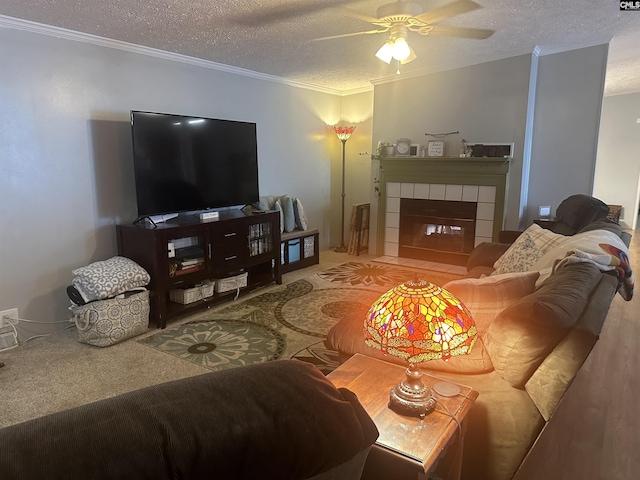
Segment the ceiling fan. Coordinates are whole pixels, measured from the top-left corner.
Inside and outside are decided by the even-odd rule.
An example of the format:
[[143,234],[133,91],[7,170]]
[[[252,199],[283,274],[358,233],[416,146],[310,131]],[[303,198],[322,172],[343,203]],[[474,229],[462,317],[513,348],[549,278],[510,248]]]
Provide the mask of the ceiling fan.
[[446,5],[424,12],[421,5],[405,0],[398,1],[383,5],[377,9],[376,18],[356,13],[357,17],[374,25],[376,29],[323,37],[314,40],[327,40],[368,34],[389,33],[388,38],[383,46],[377,51],[376,56],[387,63],[394,59],[404,64],[416,59],[416,54],[407,42],[408,32],[414,32],[422,36],[430,35],[455,37],[475,39],[485,39],[493,34],[494,30],[435,25],[437,23],[448,18],[483,7],[470,0],[458,0]]

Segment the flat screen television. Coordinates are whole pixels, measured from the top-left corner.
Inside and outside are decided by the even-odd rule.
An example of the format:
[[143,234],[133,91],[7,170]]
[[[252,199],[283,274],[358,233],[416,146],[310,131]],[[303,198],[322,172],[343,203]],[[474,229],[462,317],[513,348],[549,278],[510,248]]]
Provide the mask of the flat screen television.
[[256,123],[149,112],[131,111],[131,122],[138,217],[250,204],[259,201]]

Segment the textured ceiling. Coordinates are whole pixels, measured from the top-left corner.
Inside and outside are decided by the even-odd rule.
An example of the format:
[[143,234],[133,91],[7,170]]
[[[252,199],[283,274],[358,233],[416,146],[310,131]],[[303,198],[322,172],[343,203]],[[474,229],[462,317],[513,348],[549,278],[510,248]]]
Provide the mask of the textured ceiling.
[[[21,19],[198,58],[275,76],[314,86],[348,92],[370,86],[372,81],[386,79],[395,76],[396,64],[386,65],[373,55],[387,38],[386,34],[363,35],[315,42],[316,38],[374,29],[362,16],[375,17],[377,8],[390,0],[0,0],[0,15]],[[519,0],[475,0],[483,7],[443,20],[439,25],[490,29],[496,31],[490,38],[482,40],[417,35],[411,31],[407,39],[417,55],[417,60],[400,67],[404,74],[429,73],[533,52],[536,45],[544,54],[610,42],[605,95],[640,92],[640,12],[619,10],[619,2],[614,0]],[[426,11],[448,4],[455,0],[413,0]]]

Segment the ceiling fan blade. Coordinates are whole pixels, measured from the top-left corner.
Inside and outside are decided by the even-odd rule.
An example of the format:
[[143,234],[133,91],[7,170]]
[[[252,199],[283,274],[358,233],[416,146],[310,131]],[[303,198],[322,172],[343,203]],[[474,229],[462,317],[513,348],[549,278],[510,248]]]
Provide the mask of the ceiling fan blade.
[[474,39],[485,39],[490,37],[495,31],[487,29],[468,28],[448,26],[434,25],[427,35],[465,38]]
[[375,34],[380,33],[384,33],[388,30],[384,29],[379,30],[372,30],[342,34],[312,39],[311,41],[321,41],[333,39],[349,37],[361,35]]
[[296,0],[287,2],[268,8],[264,8],[256,7],[253,11],[248,13],[235,15],[229,18],[229,21],[235,24],[250,27],[255,27],[271,23],[289,20],[293,18],[310,14],[334,7],[339,7],[360,1],[361,0],[329,0],[317,1],[313,3],[303,0]]
[[457,1],[441,7],[430,10],[414,17],[419,20],[428,24],[432,24],[454,16],[481,8],[482,6],[470,0],[457,0]]
[[359,12],[350,8],[345,7],[341,10],[345,10],[348,12],[347,15],[354,18],[370,23],[378,22],[379,20],[378,18]]

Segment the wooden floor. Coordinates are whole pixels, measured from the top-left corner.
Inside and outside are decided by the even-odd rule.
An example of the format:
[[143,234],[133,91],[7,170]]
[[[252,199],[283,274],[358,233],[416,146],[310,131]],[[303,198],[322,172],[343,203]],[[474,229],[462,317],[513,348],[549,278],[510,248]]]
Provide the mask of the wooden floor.
[[[636,288],[635,297],[628,303],[618,294],[611,306],[599,340],[560,404],[554,417],[515,476],[515,480],[543,479],[562,480],[623,480],[640,479],[640,288]],[[631,263],[636,279],[640,273],[640,231],[635,231],[630,246]]]

